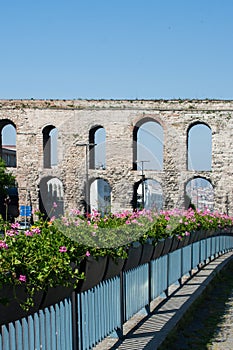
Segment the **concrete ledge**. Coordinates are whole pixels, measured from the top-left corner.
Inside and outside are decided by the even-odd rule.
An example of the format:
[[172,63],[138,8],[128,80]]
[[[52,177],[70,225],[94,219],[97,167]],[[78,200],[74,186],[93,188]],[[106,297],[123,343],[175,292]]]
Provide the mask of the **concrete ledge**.
[[119,340],[107,338],[93,349],[97,350],[108,350],[112,349],[131,350],[135,349],[156,350],[163,342],[172,330],[178,323],[189,308],[197,298],[201,295],[217,273],[233,258],[233,251],[220,256],[203,267],[195,273],[192,277],[188,279],[178,288],[174,286],[170,289],[170,296],[163,300],[158,300],[151,303],[152,311],[148,316],[144,317],[140,314],[135,315],[124,327],[124,338]]

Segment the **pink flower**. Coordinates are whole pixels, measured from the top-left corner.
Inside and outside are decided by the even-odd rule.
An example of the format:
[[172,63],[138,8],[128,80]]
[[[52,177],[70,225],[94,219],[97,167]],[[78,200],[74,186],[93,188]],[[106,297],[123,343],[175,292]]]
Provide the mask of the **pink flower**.
[[57,203],[55,201],[53,204],[53,208],[57,208]]
[[190,236],[190,232],[186,231],[185,234],[185,236]]
[[32,228],[32,230],[31,230],[33,233],[40,234],[41,230],[37,227],[36,228]]
[[24,282],[26,282],[26,276],[24,275],[20,275],[19,277],[19,281]]
[[88,257],[91,255],[89,251],[88,252],[87,250],[85,255]]
[[6,241],[0,240],[0,249],[4,248],[2,249],[8,249],[8,245],[4,242]]
[[13,223],[11,224],[11,228],[16,229],[20,228],[20,224],[17,222],[15,223]]
[[26,237],[27,236],[33,236],[33,233],[31,231],[27,230],[25,232]]
[[15,235],[15,231],[13,230],[7,230],[6,233],[7,236],[13,237]]
[[59,252],[63,253],[67,252],[67,250],[66,246],[60,246],[59,251]]

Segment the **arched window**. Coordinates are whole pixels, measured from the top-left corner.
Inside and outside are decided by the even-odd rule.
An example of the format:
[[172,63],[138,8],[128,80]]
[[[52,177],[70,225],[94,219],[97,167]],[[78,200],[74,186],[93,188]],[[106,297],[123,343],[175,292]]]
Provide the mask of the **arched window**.
[[44,168],[50,168],[57,165],[57,141],[58,133],[57,129],[54,126],[50,125],[43,129],[43,152],[44,164]]
[[214,210],[214,190],[212,185],[211,182],[204,178],[200,177],[195,178],[188,181],[185,187],[185,206],[187,210],[190,206],[191,207],[202,210],[208,209],[212,211]]
[[16,167],[17,163],[16,158],[16,130],[15,126],[11,121],[7,120],[3,120],[0,122],[1,138],[1,157],[5,162],[7,167]]
[[39,199],[39,208],[42,213],[46,215],[45,216],[49,218],[53,216],[57,217],[64,214],[64,194],[63,185],[60,179],[59,179],[55,177],[46,177],[41,180],[40,184]]
[[91,210],[95,209],[103,215],[104,215],[111,212],[111,188],[109,184],[106,180],[102,179],[96,179],[91,183],[90,190],[90,208]]
[[209,126],[203,123],[198,123],[188,128],[187,141],[187,170],[206,171],[211,171],[212,155],[212,132]]
[[134,129],[133,140],[133,170],[141,170],[143,164],[143,168],[149,170],[163,170],[163,155],[164,135],[162,126],[157,122],[149,118],[141,121],[136,125]]
[[105,129],[101,126],[97,126],[89,130],[89,139],[90,145],[89,152],[90,150],[89,159],[89,165],[91,169],[105,169],[106,167],[106,134]]
[[145,208],[145,209],[158,211],[162,210],[163,206],[163,191],[161,186],[159,182],[155,180],[151,179],[146,179],[143,181],[141,181],[136,184],[135,185],[135,203],[134,205],[135,209],[141,209]]

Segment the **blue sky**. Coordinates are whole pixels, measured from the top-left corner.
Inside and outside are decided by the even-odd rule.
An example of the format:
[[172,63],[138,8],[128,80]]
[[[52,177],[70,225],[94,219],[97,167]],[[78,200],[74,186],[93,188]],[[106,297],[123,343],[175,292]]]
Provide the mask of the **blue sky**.
[[5,99],[27,98],[52,99],[74,99],[78,98],[115,99],[206,98],[233,99],[232,89],[233,75],[232,63],[233,59],[233,23],[232,19],[233,7],[233,0],[88,0],[53,0],[27,1],[10,0],[1,2],[0,21],[1,54],[0,59],[0,98]]

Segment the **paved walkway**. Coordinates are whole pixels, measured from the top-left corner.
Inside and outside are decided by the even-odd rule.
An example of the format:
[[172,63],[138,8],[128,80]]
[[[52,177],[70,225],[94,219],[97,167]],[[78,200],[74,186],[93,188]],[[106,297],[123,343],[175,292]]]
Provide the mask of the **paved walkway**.
[[[125,324],[124,329],[124,333],[125,335],[123,340],[114,339],[109,337],[95,347],[94,350],[135,350],[137,349],[154,350],[158,349],[167,336],[178,323],[188,309],[192,304],[203,292],[215,275],[217,271],[220,271],[233,257],[233,252],[230,252],[219,257],[204,267],[190,279],[189,279],[183,284],[181,288],[174,290],[174,285],[170,291],[170,297],[162,301],[158,299],[151,304],[151,309],[153,310],[149,316],[144,317],[140,314],[135,315],[130,321]],[[227,316],[230,324],[233,317],[233,312]],[[226,344],[222,348],[218,347],[212,349],[224,350],[228,348]],[[233,338],[229,337],[229,342],[231,342],[231,347],[228,349],[233,349]]]

